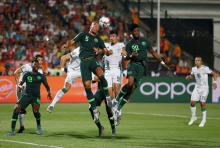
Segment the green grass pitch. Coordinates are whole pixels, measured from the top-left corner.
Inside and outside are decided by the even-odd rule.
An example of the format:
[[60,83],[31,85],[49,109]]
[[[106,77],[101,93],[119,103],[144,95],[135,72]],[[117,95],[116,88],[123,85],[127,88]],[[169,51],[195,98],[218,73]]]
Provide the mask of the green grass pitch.
[[[124,107],[123,116],[121,123],[117,128],[117,136],[114,138],[111,137],[111,132],[109,123],[105,111],[104,105],[100,107],[101,115],[101,121],[105,128],[105,132],[103,137],[97,137],[98,133],[97,129],[90,116],[88,109],[88,104],[57,104],[56,108],[51,114],[46,112],[46,108],[48,104],[41,104],[42,126],[44,130],[44,134],[40,136],[35,134],[35,122],[30,105],[25,116],[25,125],[26,129],[23,134],[18,134],[13,137],[6,137],[5,135],[10,129],[10,120],[14,104],[0,104],[0,148],[8,148],[51,147],[56,148],[60,147],[69,148],[147,148],[145,147],[154,148],[203,148],[220,147],[220,104],[207,104],[208,111],[207,113],[208,117],[206,126],[203,129],[198,127],[201,118],[199,118],[195,124],[191,126],[187,125],[190,115],[189,104],[164,104],[142,103],[129,103]],[[197,104],[197,112],[198,117],[201,117],[200,108]],[[17,122],[17,129],[19,124]]]

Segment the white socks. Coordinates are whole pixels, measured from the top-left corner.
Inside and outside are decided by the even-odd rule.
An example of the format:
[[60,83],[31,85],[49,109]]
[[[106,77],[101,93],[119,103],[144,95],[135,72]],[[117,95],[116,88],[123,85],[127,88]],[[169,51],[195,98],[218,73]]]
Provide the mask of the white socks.
[[206,118],[207,112],[206,110],[204,111],[202,111],[202,122],[206,122]]
[[191,108],[192,119],[194,117],[196,117],[196,106],[192,107]]
[[55,105],[61,98],[64,94],[65,94],[62,90],[61,88],[56,94],[56,95],[53,100],[51,104],[49,105],[52,106],[54,107]]
[[24,114],[18,114],[18,118],[19,120],[20,126],[24,126]]

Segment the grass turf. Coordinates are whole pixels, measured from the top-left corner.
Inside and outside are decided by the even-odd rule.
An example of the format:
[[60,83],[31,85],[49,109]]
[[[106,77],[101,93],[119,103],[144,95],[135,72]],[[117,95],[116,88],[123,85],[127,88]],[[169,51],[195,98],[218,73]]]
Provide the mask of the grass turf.
[[[168,147],[171,148],[190,147],[201,148],[220,147],[220,104],[207,104],[208,110],[207,114],[208,116],[206,127],[202,128],[198,127],[201,118],[199,118],[195,124],[191,126],[186,126],[190,116],[189,104],[162,104],[144,103],[140,104],[130,103],[125,106],[123,113],[123,118],[120,125],[117,128],[117,136],[114,138],[111,137],[111,132],[109,123],[105,112],[104,105],[100,107],[101,115],[101,121],[105,128],[105,135],[102,137],[98,137],[98,131],[90,116],[87,104],[58,104],[55,109],[51,114],[46,112],[47,104],[42,104],[41,108],[42,120],[42,126],[44,130],[44,134],[40,136],[35,134],[35,120],[29,105],[25,119],[25,125],[26,131],[22,134],[16,134],[16,136],[10,137],[4,136],[10,129],[10,121],[13,108],[13,104],[0,104],[0,148],[5,148],[14,147],[18,148],[41,147],[62,147],[69,148],[73,147],[80,148],[111,148],[115,147],[120,148],[143,148],[147,147],[164,148]],[[197,109],[198,117],[201,117],[200,108],[197,104]],[[18,142],[29,142],[33,145],[29,145],[26,143],[16,143]],[[19,125],[17,121],[17,129]]]

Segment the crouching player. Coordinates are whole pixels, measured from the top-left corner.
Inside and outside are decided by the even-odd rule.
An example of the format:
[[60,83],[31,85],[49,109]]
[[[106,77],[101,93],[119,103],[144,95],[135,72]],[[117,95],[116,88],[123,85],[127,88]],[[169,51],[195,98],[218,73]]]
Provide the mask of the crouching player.
[[16,103],[13,113],[11,121],[11,132],[10,132],[6,135],[10,136],[14,136],[16,134],[15,130],[16,124],[16,122],[18,118],[18,114],[23,112],[27,108],[30,103],[32,106],[33,113],[36,119],[37,127],[36,134],[37,134],[41,135],[43,132],[41,126],[41,115],[39,111],[40,105],[40,87],[41,83],[43,83],[48,93],[48,99],[52,99],[51,98],[50,88],[47,82],[46,77],[38,72],[39,66],[40,66],[38,60],[33,60],[31,65],[32,67],[32,72],[29,72],[25,73],[21,81],[18,86],[21,90],[23,84],[26,83],[26,87],[23,94],[22,95],[20,100]]
[[186,76],[187,81],[188,80],[193,78],[195,76],[196,84],[191,96],[191,113],[192,115],[188,125],[192,125],[197,119],[196,114],[196,102],[199,101],[200,103],[202,115],[202,120],[200,124],[199,123],[199,127],[204,127],[206,122],[206,113],[207,115],[206,106],[206,100],[209,92],[208,79],[208,74],[210,74],[212,75],[214,80],[213,83],[213,88],[216,89],[217,87],[217,82],[216,84],[217,77],[215,73],[206,66],[203,65],[202,58],[198,56],[198,57],[195,58],[195,67],[192,68],[191,75]]

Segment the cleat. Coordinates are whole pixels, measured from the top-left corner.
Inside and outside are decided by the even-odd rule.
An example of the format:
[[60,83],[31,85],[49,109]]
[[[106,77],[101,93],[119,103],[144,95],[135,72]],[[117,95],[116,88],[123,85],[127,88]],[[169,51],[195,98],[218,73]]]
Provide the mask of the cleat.
[[94,109],[96,110],[93,110],[94,116],[94,122],[97,122],[99,120],[99,116],[100,112],[99,113],[98,109]]
[[191,117],[190,122],[189,120],[188,125],[192,125],[197,119],[197,117]]
[[54,108],[54,106],[48,106],[47,109],[47,110],[50,114]]
[[112,137],[115,137],[116,135],[116,129],[114,127],[112,130]]
[[5,135],[7,136],[15,136],[16,134],[16,132],[14,131],[12,132],[10,132]]
[[43,131],[41,127],[37,127],[36,134],[38,135],[42,135],[43,133]]
[[201,121],[201,124],[200,122],[199,127],[204,127],[206,122],[207,121]]
[[20,129],[16,132],[19,133],[23,133],[24,129],[25,130],[24,126],[20,126]]
[[99,129],[99,137],[103,136],[104,131],[104,127],[102,125]]

